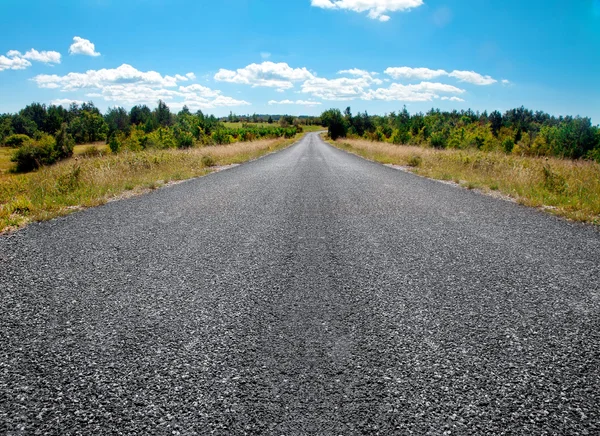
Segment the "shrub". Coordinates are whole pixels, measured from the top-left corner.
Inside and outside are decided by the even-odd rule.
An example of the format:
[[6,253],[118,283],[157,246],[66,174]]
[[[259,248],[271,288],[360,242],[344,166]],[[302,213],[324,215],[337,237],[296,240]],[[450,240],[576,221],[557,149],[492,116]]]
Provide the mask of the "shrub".
[[218,130],[212,133],[212,138],[215,144],[224,145],[229,144],[233,142],[233,137],[225,130]]
[[410,134],[406,131],[394,130],[394,131],[391,138],[392,143],[398,145],[402,144],[406,144],[409,142],[410,138]]
[[544,187],[550,191],[558,193],[562,193],[568,188],[565,177],[553,171],[549,165],[545,165],[542,169],[544,180]]
[[90,146],[86,147],[82,154],[82,156],[87,157],[96,157],[101,156],[104,154],[102,150],[93,145],[88,145]]
[[53,146],[52,148],[32,144],[28,144],[18,148],[11,158],[11,161],[15,163],[14,171],[19,172],[28,172],[36,169],[43,165],[51,164],[55,162]]
[[191,133],[187,132],[182,132],[178,135],[177,140],[177,144],[179,148],[189,148],[193,146],[194,144],[194,137]]
[[115,154],[119,152],[121,148],[121,144],[116,134],[112,134],[109,140],[109,145],[111,152]]
[[67,131],[67,127],[66,123],[63,123],[60,130],[56,133],[55,148],[56,160],[64,159],[72,156],[75,143],[73,138]]
[[215,162],[214,159],[210,156],[206,155],[201,158],[202,165],[206,167],[210,167],[215,166]]
[[16,148],[31,143],[31,138],[28,136],[24,134],[15,134],[7,137],[5,141],[5,145]]
[[411,155],[408,160],[407,165],[411,167],[416,167],[420,166],[422,162],[422,158],[421,157],[416,155]]
[[438,149],[445,148],[446,144],[446,140],[444,136],[440,133],[435,133],[430,136],[430,137],[429,141],[431,146]]
[[502,143],[502,148],[506,154],[511,154],[514,148],[514,141],[510,138],[506,138]]

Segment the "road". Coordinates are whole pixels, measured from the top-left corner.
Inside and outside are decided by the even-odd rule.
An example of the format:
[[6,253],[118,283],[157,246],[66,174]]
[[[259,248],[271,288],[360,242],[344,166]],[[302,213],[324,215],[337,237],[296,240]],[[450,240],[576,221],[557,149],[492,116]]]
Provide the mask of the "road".
[[0,240],[0,434],[77,434],[257,434],[290,435],[417,434],[600,434],[600,232],[592,227],[571,223],[537,211],[372,163],[328,146],[315,134],[308,134],[301,142],[285,150],[229,170],[27,228]]

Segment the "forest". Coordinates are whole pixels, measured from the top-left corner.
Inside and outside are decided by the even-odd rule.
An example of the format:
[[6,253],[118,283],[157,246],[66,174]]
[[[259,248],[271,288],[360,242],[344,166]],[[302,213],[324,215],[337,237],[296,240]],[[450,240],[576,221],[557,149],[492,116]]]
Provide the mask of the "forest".
[[478,113],[471,110],[450,112],[433,109],[426,113],[418,113],[411,115],[405,107],[398,113],[394,112],[381,116],[373,116],[366,113],[358,113],[353,116],[349,106],[343,113],[338,109],[327,110],[321,116],[322,124],[327,127],[331,138],[350,137],[400,144],[426,146],[438,149],[452,148],[457,149],[473,148],[485,151],[497,151],[525,156],[550,156],[573,159],[592,159],[600,162],[600,127],[592,125],[590,118],[566,116],[556,117],[541,111],[534,112],[523,107],[509,110],[504,113],[498,111]]
[[80,104],[73,103],[68,107],[32,103],[17,113],[0,115],[0,144],[16,148],[12,158],[17,172],[27,172],[44,165],[48,165],[73,155],[73,145],[106,141],[114,154],[123,150],[138,151],[149,149],[184,148],[205,145],[220,145],[238,142],[280,137],[291,138],[303,131],[302,124],[307,124],[308,119],[301,120],[287,115],[277,116],[277,123],[270,117],[262,124],[248,124],[257,116],[236,117],[237,123],[227,125],[221,120],[212,115],[206,115],[201,111],[191,113],[185,105],[179,113],[173,113],[165,102],[159,101],[154,111],[145,105],[134,106],[128,111],[121,107],[109,108],[104,115],[92,102]]

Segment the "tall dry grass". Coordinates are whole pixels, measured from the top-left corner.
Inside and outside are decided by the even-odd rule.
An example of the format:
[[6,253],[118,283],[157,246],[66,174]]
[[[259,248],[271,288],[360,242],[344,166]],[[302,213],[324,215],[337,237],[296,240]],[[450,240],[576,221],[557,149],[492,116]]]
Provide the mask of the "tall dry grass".
[[381,163],[405,166],[417,174],[434,179],[453,181],[471,189],[478,189],[484,192],[498,192],[511,197],[520,203],[528,206],[542,208],[552,213],[577,221],[600,224],[600,165],[594,161],[571,160],[552,158],[523,157],[496,152],[484,152],[472,149],[462,150],[451,149],[439,150],[414,146],[400,146],[387,143],[353,139],[341,139],[329,142],[337,147]]
[[149,150],[134,153],[124,152],[119,154],[85,153],[70,159],[28,174],[4,174],[0,176],[0,232],[18,228],[32,221],[45,220],[70,213],[81,208],[96,206],[123,195],[135,195],[164,185],[171,182],[204,175],[215,170],[217,166],[241,163],[285,147],[296,141],[298,137],[294,139],[273,139],[227,145],[196,148],[185,150]]

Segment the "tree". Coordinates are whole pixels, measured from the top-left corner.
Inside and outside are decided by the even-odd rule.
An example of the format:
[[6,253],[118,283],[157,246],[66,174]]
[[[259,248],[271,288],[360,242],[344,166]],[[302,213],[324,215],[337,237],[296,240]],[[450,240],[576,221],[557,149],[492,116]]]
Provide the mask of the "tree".
[[124,109],[120,107],[114,108],[109,108],[104,118],[105,121],[108,126],[108,137],[112,136],[113,133],[118,132],[122,132],[128,135],[130,131],[130,118],[128,114]]
[[494,137],[498,137],[498,132],[502,126],[503,118],[502,120],[502,115],[499,111],[495,110],[491,114],[490,113],[488,118],[490,122],[490,128]]
[[324,112],[321,116],[322,121],[324,125],[328,128],[328,134],[331,139],[335,140],[341,137],[347,137],[348,126],[345,119],[339,109],[331,109]]
[[144,105],[136,105],[131,108],[129,115],[130,119],[130,123],[133,125],[145,125],[150,118],[152,118],[152,112],[148,106]]
[[268,120],[268,124],[272,124],[273,123],[273,119],[272,116],[269,116]]
[[21,115],[14,115],[12,118],[12,130],[17,134],[24,134],[32,138],[37,130],[37,126],[35,122]]
[[55,155],[57,160],[64,159],[72,156],[75,143],[74,139],[68,132],[66,123],[63,123],[60,129],[56,135]]
[[170,126],[172,123],[170,110],[166,103],[161,100],[159,100],[157,109],[155,111],[155,118],[158,125],[163,127]]

